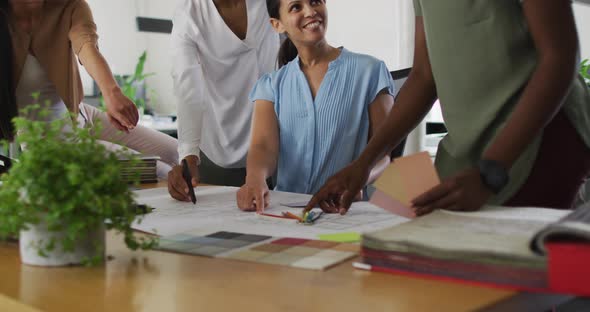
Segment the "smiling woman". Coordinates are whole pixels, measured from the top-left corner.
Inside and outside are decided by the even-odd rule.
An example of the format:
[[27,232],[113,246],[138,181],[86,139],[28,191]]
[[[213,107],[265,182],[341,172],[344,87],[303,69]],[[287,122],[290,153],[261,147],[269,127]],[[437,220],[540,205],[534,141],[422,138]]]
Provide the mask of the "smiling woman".
[[[282,66],[292,60],[298,55],[298,50],[293,41],[299,41],[300,44],[313,44],[323,39],[326,31],[328,19],[326,6],[324,0],[313,0],[309,1],[310,6],[306,6],[302,3],[307,1],[292,0],[287,2],[286,8],[287,12],[284,17],[285,22],[278,31],[283,33],[287,33],[287,37],[284,41],[279,52],[279,66]],[[276,22],[280,20],[280,13],[281,1],[267,1],[267,8],[271,19],[271,23],[274,23],[273,27],[277,28]],[[297,14],[308,8],[312,8],[313,12],[311,18],[303,18],[304,14]]]
[[[387,68],[383,62],[371,56],[351,52],[343,47],[337,48],[330,45],[325,38],[328,22],[328,11],[324,0],[266,0],[271,24],[276,31],[286,35],[288,39],[283,45],[279,58],[280,69],[261,77],[250,94],[250,100],[255,103],[250,149],[248,154],[246,182],[239,191],[237,197],[239,207],[244,210],[263,210],[268,200],[269,193],[265,180],[277,173],[276,190],[301,193],[313,193],[334,173],[349,164],[361,153],[369,137],[374,133],[391,109],[394,86]],[[384,169],[389,159],[385,157],[370,175],[370,182]],[[336,213],[336,208],[329,200],[319,204],[328,211]],[[357,192],[351,197],[362,198],[362,192]]]

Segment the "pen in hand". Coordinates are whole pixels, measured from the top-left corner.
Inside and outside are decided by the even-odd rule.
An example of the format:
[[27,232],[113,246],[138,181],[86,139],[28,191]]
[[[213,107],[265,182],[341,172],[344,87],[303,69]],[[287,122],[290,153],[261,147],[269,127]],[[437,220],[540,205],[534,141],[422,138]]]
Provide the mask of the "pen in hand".
[[187,185],[190,197],[193,204],[196,204],[196,197],[193,186],[192,185],[192,179],[188,165],[186,159],[182,159],[182,174],[185,181]]

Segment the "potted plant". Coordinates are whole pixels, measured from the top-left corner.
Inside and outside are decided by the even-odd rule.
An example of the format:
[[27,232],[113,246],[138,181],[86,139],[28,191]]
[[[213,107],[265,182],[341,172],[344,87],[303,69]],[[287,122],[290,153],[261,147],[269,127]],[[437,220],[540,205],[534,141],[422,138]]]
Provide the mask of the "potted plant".
[[588,59],[585,59],[580,63],[579,72],[584,79],[585,83],[590,87],[590,64]]
[[[58,266],[74,264],[95,264],[103,262],[105,251],[105,229],[112,229],[121,232],[129,249],[149,249],[157,243],[156,238],[136,237],[131,227],[136,217],[136,206],[128,184],[119,173],[121,168],[119,158],[123,152],[127,158],[134,158],[126,151],[111,152],[98,142],[98,132],[72,126],[70,119],[47,122],[15,118],[14,122],[18,132],[17,141],[25,149],[8,173],[1,176],[0,197],[0,238],[20,236],[21,261],[25,264],[47,266]],[[43,109],[40,114],[48,114]]]

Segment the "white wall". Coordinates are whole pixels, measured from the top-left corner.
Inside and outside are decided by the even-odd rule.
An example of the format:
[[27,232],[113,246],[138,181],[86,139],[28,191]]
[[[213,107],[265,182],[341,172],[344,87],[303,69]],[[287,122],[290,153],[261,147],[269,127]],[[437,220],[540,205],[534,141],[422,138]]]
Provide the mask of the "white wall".
[[581,49],[581,59],[590,59],[590,4],[574,3],[574,10],[580,43]]
[[[136,30],[135,17],[140,16],[171,19],[176,1],[150,0],[87,0],[92,9],[100,37],[99,42],[101,51],[105,56],[115,74],[127,74],[133,71],[138,57],[146,49],[148,53],[145,72],[153,72],[157,74],[147,80],[148,87],[154,90],[156,94],[148,94],[151,98],[151,105],[158,114],[173,114],[176,110],[176,99],[173,93],[170,75],[169,34],[141,33]],[[369,54],[384,60],[391,71],[411,66],[413,39],[413,10],[411,1],[371,0],[371,6],[359,6],[358,1],[346,0],[338,0],[328,2],[330,17],[328,35],[328,40],[335,45],[342,45],[353,51]],[[91,90],[92,83],[90,77],[84,73],[83,78],[86,90]],[[408,22],[412,25],[408,30],[405,26]]]
[[363,2],[351,0],[336,0],[328,2],[329,17],[327,38],[329,43],[337,46],[341,45],[352,51],[372,55],[383,60],[390,70],[404,69],[411,66],[413,54],[414,16],[412,1],[390,0],[370,0],[370,5],[359,5]]
[[[87,0],[93,12],[99,35],[99,44],[100,50],[107,60],[114,74],[128,74],[133,73],[139,56],[146,50],[148,55],[145,67],[145,72],[152,72],[156,75],[147,79],[148,88],[154,91],[150,96],[150,103],[157,113],[164,114],[171,114],[175,112],[175,99],[172,92],[172,84],[170,76],[169,48],[169,34],[138,32],[136,24],[136,16],[171,19],[173,14],[175,1],[149,0]],[[82,70],[85,89],[87,94],[91,91],[92,79]]]
[[[135,24],[136,9],[135,2],[130,0],[87,0],[92,10],[95,21],[97,25],[99,37],[99,49],[106,59],[115,74],[125,74],[133,72],[137,59],[142,52],[147,47],[145,38],[142,34],[137,32]],[[82,69],[83,75],[84,83],[87,94],[92,85],[92,80]]]
[[[172,90],[172,82],[170,77],[169,38],[168,34],[143,33],[136,30],[135,16],[142,16],[171,19],[176,1],[165,0],[87,0],[93,11],[98,28],[100,49],[107,59],[114,73],[119,74],[132,73],[139,55],[145,50],[149,51],[145,71],[157,73],[148,79],[148,86],[154,90],[152,104],[157,112],[163,114],[171,114],[176,112],[176,100]],[[371,0],[371,5],[359,5],[359,1],[347,0],[328,1],[329,14],[328,41],[335,45],[342,45],[353,51],[370,54],[384,60],[390,70],[410,67],[413,55],[414,15],[411,1],[391,0]],[[590,58],[590,5],[575,3],[574,8],[581,45],[581,58]],[[89,77],[82,70],[85,87],[88,91],[92,85]]]
[[[351,0],[335,0],[328,2],[329,17],[327,38],[329,43],[337,46],[341,45],[352,51],[372,55],[384,61],[390,71],[411,67],[413,55],[414,31],[414,11],[412,1],[393,0],[370,0],[370,5],[358,5],[362,2]],[[406,143],[404,154],[411,154],[425,149],[423,145],[425,132],[425,123],[421,123],[416,129],[409,134]]]
[[[172,79],[170,75],[171,70],[170,49],[170,35],[158,33],[145,33],[148,55],[146,63],[146,71],[155,73],[157,74],[146,79],[149,87],[154,89],[155,92],[149,95],[152,107],[158,114],[176,114],[176,97],[173,92],[173,86]],[[170,0],[135,0],[144,4],[140,9],[140,16],[167,19],[172,19],[176,5],[176,1]]]

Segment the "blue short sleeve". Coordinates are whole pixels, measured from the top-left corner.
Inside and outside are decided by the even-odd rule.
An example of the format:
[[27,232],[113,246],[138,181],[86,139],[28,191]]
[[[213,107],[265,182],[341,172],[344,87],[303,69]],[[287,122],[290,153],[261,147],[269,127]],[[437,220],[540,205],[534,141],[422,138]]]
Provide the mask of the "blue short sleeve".
[[393,96],[395,90],[395,86],[393,80],[389,71],[386,65],[380,60],[373,69],[371,74],[372,78],[370,89],[370,104],[374,101],[379,93],[383,90],[387,90],[387,94],[388,93]]
[[254,102],[257,100],[264,100],[269,101],[275,103],[275,91],[272,84],[272,78],[271,74],[265,74],[258,80],[249,94],[249,98],[250,102]]

